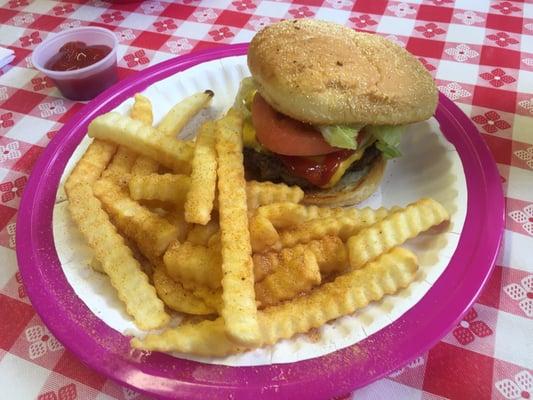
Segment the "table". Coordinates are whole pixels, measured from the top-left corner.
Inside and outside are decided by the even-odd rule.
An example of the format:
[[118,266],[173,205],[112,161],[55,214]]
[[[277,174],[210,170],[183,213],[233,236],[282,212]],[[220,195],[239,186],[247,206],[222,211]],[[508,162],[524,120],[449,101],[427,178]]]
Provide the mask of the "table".
[[248,42],[261,27],[282,19],[308,17],[339,22],[358,30],[376,32],[405,47],[419,58],[434,77],[440,90],[459,105],[481,132],[497,163],[506,197],[506,226],[501,252],[490,280],[476,303],[459,324],[431,350],[386,378],[347,396],[359,399],[522,399],[533,397],[533,2],[527,1],[451,0],[360,0],[356,1],[340,0],[213,0],[151,1],[123,4],[112,4],[99,0],[0,0],[0,45],[15,50],[16,59],[0,71],[0,398],[51,400],[84,399],[143,399],[147,397],[116,384],[83,365],[48,332],[28,300],[17,269],[15,236],[17,209],[28,177],[37,158],[64,123],[82,108],[84,104],[63,99],[50,80],[32,68],[30,57],[32,49],[51,33],[86,25],[102,26],[114,31],[120,43],[118,53],[120,77],[124,77],[149,66],[178,55],[231,43]]

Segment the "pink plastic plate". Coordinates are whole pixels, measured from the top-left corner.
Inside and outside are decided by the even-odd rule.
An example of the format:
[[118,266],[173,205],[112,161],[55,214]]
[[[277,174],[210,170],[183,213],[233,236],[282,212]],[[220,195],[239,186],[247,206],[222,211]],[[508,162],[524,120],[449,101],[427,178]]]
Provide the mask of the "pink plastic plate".
[[89,122],[95,117],[112,109],[131,96],[163,78],[207,61],[246,53],[247,45],[234,45],[225,48],[187,55],[161,63],[115,85],[87,105],[65,125],[40,157],[26,186],[17,221],[17,255],[21,272],[28,295],[41,318],[55,336],[84,362],[100,373],[137,390],[160,398],[217,399],[231,397],[249,399],[293,398],[322,399],[344,394],[370,383],[401,367],[431,347],[456,325],[477,297],[490,274],[498,252],[504,225],[504,204],[499,175],[493,159],[480,134],[466,115],[441,93],[435,116],[445,136],[457,149],[465,171],[468,195],[466,219],[458,246],[445,271],[420,302],[393,323],[357,344],[321,357],[290,364],[247,367],[233,367],[205,364],[176,358],[160,353],[146,354],[130,349],[129,339],[106,325],[88,309],[76,295],[65,278],[55,249],[52,231],[52,215],[57,188],[65,165],[84,136]]

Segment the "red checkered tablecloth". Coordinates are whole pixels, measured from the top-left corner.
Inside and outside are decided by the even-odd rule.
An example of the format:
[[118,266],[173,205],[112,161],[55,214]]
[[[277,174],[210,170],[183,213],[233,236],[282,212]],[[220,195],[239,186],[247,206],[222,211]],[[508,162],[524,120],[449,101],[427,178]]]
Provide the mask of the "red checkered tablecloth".
[[152,1],[115,5],[99,0],[0,0],[0,46],[15,50],[16,59],[0,71],[0,399],[66,400],[71,399],[141,399],[146,397],[114,383],[83,365],[50,334],[31,306],[18,273],[15,252],[16,215],[22,193],[35,161],[59,128],[84,105],[64,99],[50,80],[33,68],[29,57],[33,48],[50,34],[83,25],[99,25],[114,31],[120,43],[118,54],[120,75],[124,76],[181,54],[231,43],[248,42],[261,27],[282,19],[308,17],[339,22],[358,30],[376,32],[405,47],[419,58],[435,78],[440,90],[457,103],[479,129],[496,159],[506,197],[506,226],[501,253],[493,274],[478,301],[459,324],[431,350],[388,377],[354,393],[356,399],[528,399],[533,397],[533,1],[445,0],[293,0],[210,0]]

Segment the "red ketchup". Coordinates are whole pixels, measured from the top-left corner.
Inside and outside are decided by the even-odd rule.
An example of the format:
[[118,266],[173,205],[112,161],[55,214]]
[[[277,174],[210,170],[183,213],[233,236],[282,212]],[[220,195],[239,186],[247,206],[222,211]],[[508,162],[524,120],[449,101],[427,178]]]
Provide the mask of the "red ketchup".
[[80,69],[93,64],[103,59],[108,54],[111,52],[111,48],[104,45],[98,45],[88,46],[82,42],[77,41],[75,42],[69,42],[62,46],[57,54],[48,61],[45,67],[48,69],[56,71],[67,71]]
[[284,156],[278,155],[282,162],[289,170],[294,175],[306,179],[311,183],[319,187],[327,184],[341,163],[356,152],[353,150],[341,150],[336,152],[328,154],[324,156],[313,157],[291,156]]
[[[57,71],[73,71],[82,69],[90,66],[104,59],[113,50],[109,47],[104,45],[86,45],[86,43],[77,41],[67,43],[60,48],[59,52],[55,55],[46,63],[45,67],[50,70]],[[64,96],[73,100],[87,100],[91,99],[104,90],[115,83],[118,79],[116,71],[116,62],[103,70],[97,70],[93,73],[83,74],[78,78],[67,78],[63,79],[57,78],[54,81]]]

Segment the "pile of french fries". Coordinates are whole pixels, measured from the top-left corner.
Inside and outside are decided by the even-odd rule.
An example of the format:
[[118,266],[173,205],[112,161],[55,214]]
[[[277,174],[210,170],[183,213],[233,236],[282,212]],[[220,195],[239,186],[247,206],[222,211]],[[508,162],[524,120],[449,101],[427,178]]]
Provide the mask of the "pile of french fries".
[[[176,139],[187,122],[210,103],[214,92],[206,91],[187,98],[173,107],[157,126],[153,126],[152,104],[145,96],[136,95],[129,117],[112,112],[98,117],[91,122],[88,132],[93,141],[65,183],[71,216],[94,252],[93,268],[107,275],[129,314],[141,330],[159,330],[131,341],[133,347],[146,350],[175,351],[207,356],[223,356],[276,342],[310,330],[397,292],[412,282],[418,269],[417,258],[413,253],[398,246],[424,231],[449,219],[447,211],[433,199],[422,199],[404,208],[381,209],[329,208],[301,204],[304,194],[300,188],[266,182],[245,182],[242,147],[242,116],[232,108],[219,120],[205,122],[192,141]],[[196,316],[175,327],[167,327],[171,311]]]

